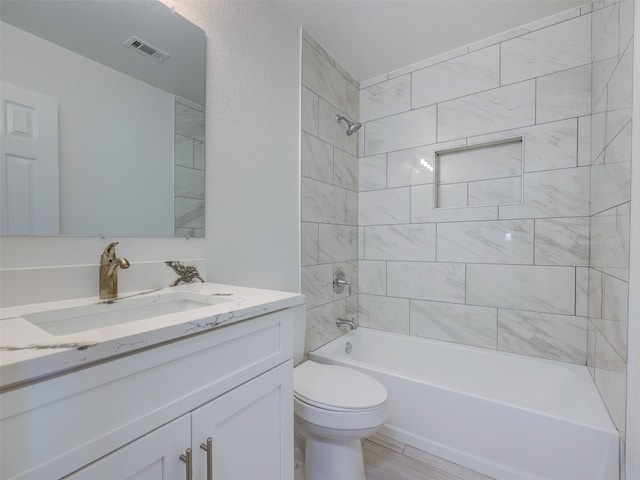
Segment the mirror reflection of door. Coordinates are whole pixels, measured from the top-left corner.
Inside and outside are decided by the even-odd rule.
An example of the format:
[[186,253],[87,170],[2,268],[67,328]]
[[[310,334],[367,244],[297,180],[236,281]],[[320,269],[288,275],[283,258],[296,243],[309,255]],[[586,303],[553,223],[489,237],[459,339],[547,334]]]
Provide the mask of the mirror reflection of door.
[[0,86],[0,99],[2,107],[2,126],[0,168],[0,234],[25,235],[58,235],[60,230],[58,171],[58,133],[57,100],[52,98],[3,81]]

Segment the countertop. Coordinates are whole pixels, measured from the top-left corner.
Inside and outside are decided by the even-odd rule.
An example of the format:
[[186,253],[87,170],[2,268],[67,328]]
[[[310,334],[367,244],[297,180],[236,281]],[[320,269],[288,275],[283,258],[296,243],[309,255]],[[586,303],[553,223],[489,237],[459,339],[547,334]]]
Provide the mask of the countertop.
[[126,299],[159,297],[167,293],[187,292],[226,300],[218,303],[197,308],[75,333],[53,335],[21,317],[31,314],[58,309],[99,304],[105,302],[94,297],[18,306],[0,309],[0,390],[20,384],[115,357],[127,353],[258,316],[304,304],[305,298],[301,294],[209,283],[199,283],[141,292],[128,292],[112,302],[115,304]]

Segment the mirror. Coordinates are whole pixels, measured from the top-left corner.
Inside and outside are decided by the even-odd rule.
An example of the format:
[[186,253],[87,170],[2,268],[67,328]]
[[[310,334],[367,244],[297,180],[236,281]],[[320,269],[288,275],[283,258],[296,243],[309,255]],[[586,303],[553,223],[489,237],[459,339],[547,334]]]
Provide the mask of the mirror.
[[0,232],[4,234],[31,235],[160,237],[204,237],[204,157],[205,33],[157,0],[1,0],[0,21],[2,124],[2,164],[0,170]]

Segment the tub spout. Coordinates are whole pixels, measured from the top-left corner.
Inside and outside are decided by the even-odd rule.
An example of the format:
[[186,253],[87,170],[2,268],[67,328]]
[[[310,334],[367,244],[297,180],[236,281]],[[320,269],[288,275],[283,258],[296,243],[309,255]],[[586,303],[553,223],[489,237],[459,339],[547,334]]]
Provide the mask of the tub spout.
[[353,318],[350,320],[348,319],[338,318],[336,323],[338,327],[347,326],[349,326],[350,330],[354,330],[358,328]]

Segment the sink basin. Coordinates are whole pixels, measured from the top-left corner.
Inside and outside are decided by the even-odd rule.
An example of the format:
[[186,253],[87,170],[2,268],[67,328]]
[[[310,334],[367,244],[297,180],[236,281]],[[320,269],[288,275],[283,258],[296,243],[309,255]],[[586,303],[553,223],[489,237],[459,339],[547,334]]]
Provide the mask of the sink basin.
[[134,297],[89,305],[57,309],[23,315],[24,319],[52,335],[65,335],[152,318],[157,316],[187,311],[227,302],[233,300],[226,297],[194,294],[190,292],[173,292],[154,295]]

